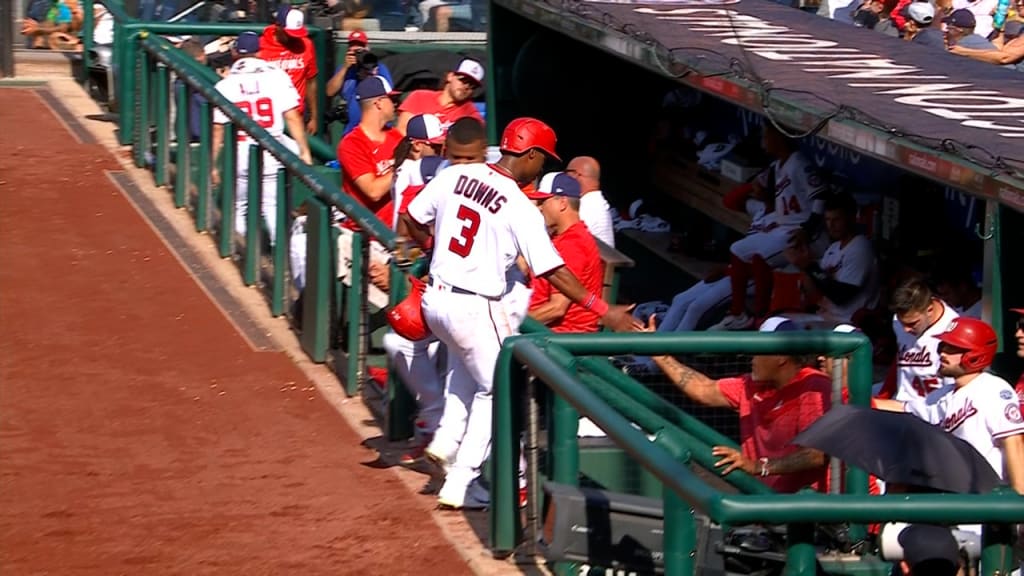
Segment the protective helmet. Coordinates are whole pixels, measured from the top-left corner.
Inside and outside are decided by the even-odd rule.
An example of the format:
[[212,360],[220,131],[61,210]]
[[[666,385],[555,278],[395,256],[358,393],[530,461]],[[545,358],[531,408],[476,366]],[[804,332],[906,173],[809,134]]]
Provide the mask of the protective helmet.
[[503,132],[500,144],[500,151],[516,154],[522,154],[533,148],[537,148],[547,155],[560,162],[560,158],[555,154],[556,135],[553,129],[542,121],[533,118],[523,117],[511,121]]
[[960,317],[953,320],[946,331],[935,338],[942,342],[966,350],[961,360],[961,366],[969,372],[975,372],[983,370],[991,364],[997,351],[998,345],[998,338],[992,327],[983,321],[968,317]]
[[411,277],[410,281],[412,285],[408,296],[400,303],[387,311],[386,317],[389,324],[396,334],[408,340],[413,341],[423,340],[429,336],[430,332],[422,313],[421,305],[422,295],[425,289],[425,284],[417,278]]

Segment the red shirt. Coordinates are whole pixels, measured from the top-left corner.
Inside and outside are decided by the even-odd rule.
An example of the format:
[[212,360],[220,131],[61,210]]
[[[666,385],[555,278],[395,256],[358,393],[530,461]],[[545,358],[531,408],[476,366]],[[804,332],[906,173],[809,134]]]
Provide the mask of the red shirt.
[[[355,199],[374,213],[389,229],[393,220],[393,205],[390,193],[376,201],[372,201],[361,192],[355,184],[355,180],[366,174],[373,174],[376,178],[386,174],[394,166],[394,149],[403,138],[395,129],[385,129],[385,139],[381,142],[372,141],[361,128],[357,126],[339,142],[337,152],[342,174],[342,188],[344,192]],[[351,229],[357,228],[349,219],[342,224]]]
[[437,116],[444,131],[458,119],[469,116],[477,119],[482,123],[483,119],[472,102],[468,100],[460,104],[453,103],[443,108],[438,100],[442,91],[422,90],[415,90],[406,97],[399,107],[399,112],[406,112],[413,115],[426,114],[433,114]]
[[1015,386],[1016,391],[1021,405],[1021,409],[1024,410],[1024,373],[1022,373]]
[[[300,97],[300,113],[305,111],[307,82],[317,76],[318,72],[314,46],[308,37],[301,38],[301,44],[297,43],[292,47],[279,44],[275,32],[276,25],[266,27],[260,41],[260,58],[277,66],[287,73]],[[293,47],[297,50],[293,52]]]
[[[780,389],[753,381],[751,374],[718,380],[717,385],[731,406],[739,412],[740,424],[741,450],[744,456],[755,461],[763,457],[771,459],[783,457],[801,448],[789,443],[793,438],[821,416],[831,405],[831,380],[826,374],[811,368],[802,368],[790,383]],[[827,464],[819,468],[792,474],[766,476],[763,480],[768,486],[781,493],[792,493],[809,486],[817,490],[826,486]]]
[[[603,266],[595,240],[586,225],[581,221],[552,238],[552,242],[568,268],[580,281],[587,290],[595,294],[600,294],[603,286]],[[552,331],[559,333],[597,332],[599,317],[593,312],[573,302],[560,320],[549,325]],[[532,282],[532,293],[529,305],[530,310],[547,302],[553,294],[558,292],[546,279],[537,277]]]

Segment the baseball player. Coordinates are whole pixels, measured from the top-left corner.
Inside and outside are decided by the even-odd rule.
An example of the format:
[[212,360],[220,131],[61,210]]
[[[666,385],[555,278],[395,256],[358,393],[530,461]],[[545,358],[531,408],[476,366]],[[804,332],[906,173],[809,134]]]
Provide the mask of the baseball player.
[[943,378],[939,373],[940,361],[937,349],[939,343],[938,336],[947,330],[958,315],[952,307],[936,297],[922,279],[912,278],[899,285],[891,297],[890,308],[894,313],[893,328],[897,339],[898,351],[894,364],[877,396],[884,399],[892,398],[903,401],[921,398],[953,381]]
[[[234,51],[236,59],[226,77],[218,82],[215,87],[222,95],[242,110],[287,148],[298,153],[301,159],[308,164],[312,163],[300,110],[300,98],[286,73],[256,56],[261,48],[259,36],[251,32],[242,32],[236,41]],[[235,229],[238,234],[245,235],[246,227],[249,151],[253,139],[243,131],[238,131],[236,162],[237,167]],[[276,176],[281,162],[264,151],[262,165],[262,211],[272,245],[276,239],[276,221],[277,203]],[[213,152],[218,155],[224,142],[224,126],[230,119],[216,107],[213,113]],[[220,174],[215,166],[211,174],[214,185],[220,184]],[[283,133],[286,123],[294,140]]]
[[288,75],[300,98],[300,112],[308,118],[305,127],[309,134],[316,134],[319,119],[318,102],[316,90],[316,79],[318,72],[314,45],[308,37],[305,21],[305,15],[301,10],[293,8],[288,4],[283,4],[277,9],[275,23],[266,27],[261,40],[260,57],[275,65]]
[[[758,233],[749,235],[733,243],[730,248],[730,275],[732,287],[732,301],[729,314],[719,323],[709,329],[715,330],[742,330],[753,326],[756,317],[765,314],[770,304],[772,280],[772,271],[787,264],[784,251],[798,231],[804,230],[812,241],[820,238],[820,221],[824,210],[823,193],[825,188],[813,165],[799,151],[797,142],[787,137],[771,124],[765,124],[763,136],[763,149],[776,160],[756,180],[750,190],[754,197],[761,197],[767,193],[774,193],[774,210],[769,210],[764,228]],[[755,293],[753,315],[746,312],[746,297],[747,283],[752,277],[755,284]],[[820,245],[819,254],[826,248]]]
[[[400,464],[411,465],[419,461],[439,425],[445,404],[445,382],[448,376],[446,357],[447,351],[438,339],[432,335],[422,340],[415,341],[404,338],[394,331],[390,331],[384,335],[383,344],[391,364],[397,370],[399,377],[417,398],[419,409],[411,449],[400,457]],[[398,214],[406,213],[409,202],[436,175],[442,157],[427,156],[417,160],[408,160],[399,166],[396,176],[396,205],[400,206]],[[468,117],[455,122],[448,131],[446,148],[448,165],[469,164],[483,162],[486,152],[484,141],[476,139],[478,121]],[[409,135],[418,135],[420,121],[418,116],[409,121]],[[404,190],[398,190],[399,182],[410,181]],[[469,146],[460,146],[459,141],[469,142]],[[415,184],[417,178],[424,184]],[[407,169],[410,173],[402,177]]]
[[945,331],[934,336],[940,343],[938,349],[940,360],[939,375],[953,381],[923,397],[904,401],[875,399],[875,407],[886,410],[907,412],[938,426],[969,443],[985,458],[1000,477],[1019,493],[1024,494],[1024,419],[1021,414],[1019,400],[1014,389],[1004,380],[984,370],[993,362],[998,346],[998,339],[993,329],[985,322],[972,318],[960,317],[951,321]]
[[[536,179],[547,157],[555,158],[553,130],[542,122],[532,119],[528,122],[513,122],[513,130],[506,130],[502,138],[502,149],[523,149],[508,173],[481,162],[451,166],[440,172],[410,204],[404,217],[417,240],[432,234],[434,241],[429,284],[423,297],[422,312],[431,331],[448,347],[449,388],[441,424],[426,451],[427,457],[448,471],[438,497],[440,506],[448,508],[483,508],[489,504],[489,495],[476,481],[491,446],[491,391],[498,352],[504,339],[515,333],[501,300],[507,286],[506,273],[521,254],[530,268],[573,301],[598,314],[606,325],[617,330],[633,330],[636,326],[626,306],[611,306],[584,288],[564,264],[551,243],[542,217],[534,204],[519,190],[519,183]],[[479,124],[471,142],[452,143],[478,150],[486,138],[483,124]]]

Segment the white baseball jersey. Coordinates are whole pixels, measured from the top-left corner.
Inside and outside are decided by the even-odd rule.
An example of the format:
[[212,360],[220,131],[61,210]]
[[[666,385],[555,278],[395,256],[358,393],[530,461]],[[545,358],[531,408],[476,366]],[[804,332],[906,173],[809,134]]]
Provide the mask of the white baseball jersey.
[[[287,111],[300,107],[300,98],[288,75],[277,67],[261,59],[248,57],[236,61],[232,66],[228,75],[217,83],[215,87],[224,97],[231,101],[280,142],[283,138],[285,127],[284,115]],[[217,124],[227,124],[230,120],[222,111],[215,108],[213,114],[213,122]],[[238,146],[250,144],[250,138],[244,131],[238,130]]]
[[433,224],[434,247],[430,268],[431,276],[443,283],[489,297],[499,297],[505,293],[507,270],[514,265],[517,255],[521,254],[535,273],[540,275],[565,264],[550,241],[542,215],[535,205],[524,195],[514,180],[496,171],[485,163],[456,165],[443,169],[408,206],[408,215],[420,224]]
[[392,200],[395,207],[392,228],[397,228],[398,220],[402,209],[406,207],[411,200],[405,196],[406,191],[421,188],[433,178],[439,170],[444,160],[436,156],[430,156],[419,159],[413,160],[405,160],[396,171],[392,191]]
[[857,235],[844,246],[839,242],[833,242],[826,250],[819,263],[820,268],[833,279],[842,283],[860,287],[861,291],[851,300],[843,304],[833,303],[826,298],[822,299],[820,306],[823,315],[831,319],[849,321],[853,314],[861,309],[874,307],[877,303],[879,294],[879,279],[875,256],[870,242],[865,236]]
[[761,186],[770,186],[768,179],[770,173],[774,172],[775,209],[768,215],[769,221],[781,226],[791,227],[800,225],[808,220],[814,211],[820,211],[824,208],[820,197],[826,189],[816,169],[800,152],[793,152],[782,165],[776,159],[771,166],[774,170],[767,170],[758,176]]
[[939,342],[935,337],[947,330],[950,323],[959,316],[952,307],[944,302],[936,301],[943,306],[944,310],[940,318],[919,337],[907,333],[894,314],[893,321],[893,329],[896,335],[898,350],[896,361],[897,365],[897,387],[894,399],[904,401],[920,398],[943,386],[952,384],[952,379],[940,377],[938,373],[940,361],[937,350]]
[[922,419],[938,426],[969,443],[985,458],[1004,481],[1003,458],[1000,447],[1002,438],[1024,433],[1024,424],[1017,395],[1006,381],[989,373],[982,373],[959,389],[950,383],[924,397],[912,400],[906,404],[907,411]]

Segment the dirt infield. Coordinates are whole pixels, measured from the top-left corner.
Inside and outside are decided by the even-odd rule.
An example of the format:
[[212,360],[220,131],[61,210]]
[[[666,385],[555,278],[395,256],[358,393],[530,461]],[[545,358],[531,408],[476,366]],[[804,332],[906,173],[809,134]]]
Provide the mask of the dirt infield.
[[0,89],[0,386],[0,570],[5,574],[469,574],[468,568],[444,540],[429,514],[433,499],[412,497],[394,474],[360,465],[375,459],[283,353],[254,351],[127,201],[105,173],[120,167],[102,146],[78,144],[32,90]]

